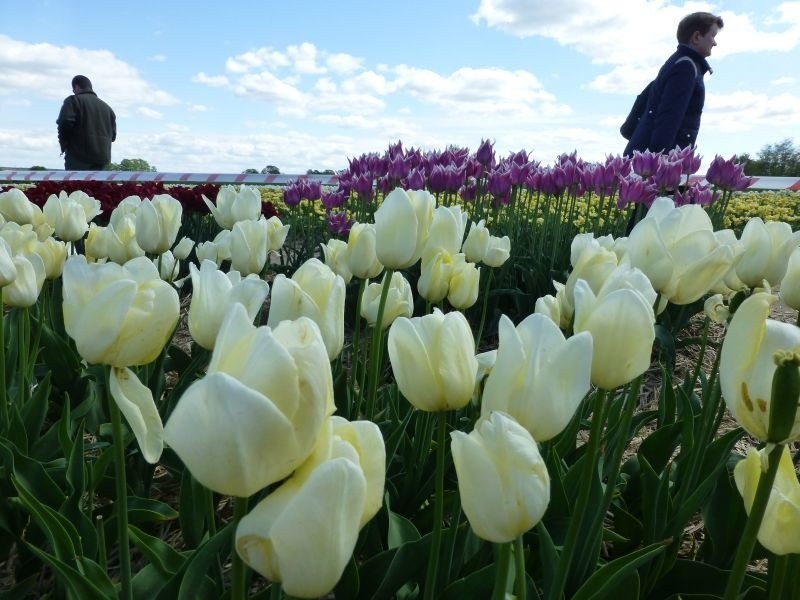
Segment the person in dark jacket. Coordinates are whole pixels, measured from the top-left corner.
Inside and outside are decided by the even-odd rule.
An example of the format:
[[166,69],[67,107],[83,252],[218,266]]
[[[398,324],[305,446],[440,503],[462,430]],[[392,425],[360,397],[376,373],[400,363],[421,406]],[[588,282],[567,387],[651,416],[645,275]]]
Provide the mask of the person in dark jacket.
[[100,170],[111,161],[111,146],[116,137],[116,117],[111,107],[98,97],[92,89],[91,81],[85,76],[77,75],[72,80],[73,95],[65,98],[57,120],[58,138],[62,153],[65,157],[65,170]]
[[664,63],[650,89],[646,110],[640,119],[624,151],[624,155],[631,156],[636,151],[668,152],[677,146],[681,148],[695,145],[705,99],[704,74],[712,71],[706,59],[710,56],[712,48],[716,45],[715,37],[724,24],[722,18],[707,12],[696,12],[683,17],[677,28],[678,49]]

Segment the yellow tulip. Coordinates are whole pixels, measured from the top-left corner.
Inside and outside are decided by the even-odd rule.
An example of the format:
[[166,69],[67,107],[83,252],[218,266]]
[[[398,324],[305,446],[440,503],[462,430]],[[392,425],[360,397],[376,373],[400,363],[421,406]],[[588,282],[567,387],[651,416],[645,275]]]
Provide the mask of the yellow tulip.
[[323,424],[334,411],[332,378],[327,355],[318,327],[308,318],[282,322],[274,329],[253,326],[243,304],[235,303],[230,308],[220,328],[206,376],[192,384],[182,396],[165,427],[165,438],[197,480],[215,492],[245,498],[290,474],[312,453]]
[[[800,486],[788,446],[785,446],[781,455],[776,477],[757,536],[758,541],[768,550],[777,555],[796,554],[800,552]],[[743,498],[745,509],[749,515],[754,500],[759,479],[765,471],[764,465],[766,460],[765,450],[759,451],[750,447],[745,458],[737,463],[734,469],[734,476],[737,487]]]
[[592,359],[592,336],[587,332],[578,333],[567,340],[554,321],[541,314],[532,314],[515,327],[509,317],[501,316],[499,324],[499,340],[496,359],[484,386],[481,409],[482,416],[497,411],[507,413],[523,426],[540,443],[557,436],[570,421],[583,398],[589,390]]
[[388,339],[389,358],[398,387],[403,395],[418,409],[428,411],[441,411],[461,408],[468,403],[473,393],[478,365],[475,356],[475,344],[470,326],[463,314],[455,311],[445,314],[436,308],[432,314],[410,319],[402,317],[397,319],[390,328]]
[[479,537],[495,543],[510,542],[533,527],[543,516],[550,499],[550,482],[548,473],[535,441],[528,431],[510,417],[500,412],[493,412],[478,419],[473,431],[468,434],[458,431],[451,432],[451,447],[463,510],[473,530]]

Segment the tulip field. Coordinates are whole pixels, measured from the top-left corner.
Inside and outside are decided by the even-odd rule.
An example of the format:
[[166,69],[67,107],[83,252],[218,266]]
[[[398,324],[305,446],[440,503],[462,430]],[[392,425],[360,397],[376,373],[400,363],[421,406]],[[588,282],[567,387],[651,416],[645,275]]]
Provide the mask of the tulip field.
[[716,156],[699,183],[687,183],[702,162],[691,149],[590,163],[567,153],[546,166],[520,152],[499,158],[487,140],[474,151],[456,147],[427,153],[397,145],[352,159],[334,188],[304,177],[284,187],[46,182],[0,188],[0,292],[3,302],[0,397],[0,598],[251,599],[703,599],[796,600],[800,597],[800,327],[800,198],[797,192],[754,192],[744,164]]

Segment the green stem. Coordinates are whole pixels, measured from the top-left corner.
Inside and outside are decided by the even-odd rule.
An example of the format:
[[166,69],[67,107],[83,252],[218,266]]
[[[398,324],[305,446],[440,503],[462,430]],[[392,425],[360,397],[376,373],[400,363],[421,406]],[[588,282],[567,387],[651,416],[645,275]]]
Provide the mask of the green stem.
[[769,563],[769,593],[768,600],[782,600],[788,571],[790,555],[775,555],[770,558]]
[[768,454],[768,466],[767,471],[761,473],[755,495],[744,530],[742,534],[724,596],[724,600],[736,600],[745,577],[747,565],[750,559],[757,540],[757,535],[763,518],[776,476],[784,444],[776,444]]
[[481,312],[481,318],[477,334],[475,340],[475,345],[476,351],[479,351],[479,347],[484,329],[488,304],[488,298],[493,277],[494,272],[494,268],[489,268],[489,273],[486,280],[484,293]]
[[373,331],[372,344],[370,351],[370,365],[367,389],[367,410],[366,415],[369,420],[373,420],[378,384],[378,371],[380,366],[379,361],[381,354],[380,350],[382,343],[383,329],[382,324],[385,307],[392,276],[394,270],[386,268],[384,274],[382,285],[382,289],[376,321]]
[[0,431],[7,432],[10,421],[9,419],[7,397],[5,353],[5,333],[4,329],[5,319],[5,313],[3,301],[3,288],[0,286]]
[[235,542],[235,530],[242,518],[247,514],[248,506],[248,498],[235,497],[233,500],[233,511],[234,534],[232,552],[231,591],[231,600],[242,600],[247,597],[246,582],[246,572],[245,565],[241,558],[236,551]]
[[606,390],[598,389],[595,396],[595,403],[586,453],[584,457],[584,475],[580,478],[583,482],[570,521],[569,526],[554,576],[547,597],[551,600],[560,600],[564,592],[567,577],[576,548],[579,534],[588,503],[592,479],[595,475],[598,459],[598,452],[606,410]]
[[506,587],[508,570],[510,562],[511,547],[512,543],[496,544],[497,554],[495,562],[496,566],[496,572],[492,600],[504,600],[506,596]]
[[280,582],[272,582],[270,589],[270,600],[281,600],[282,596],[283,596],[282,591],[282,586]]
[[21,308],[17,310],[18,326],[18,350],[19,386],[19,406],[25,406],[30,396],[30,390],[28,372],[29,340],[29,308]]
[[105,371],[106,387],[114,441],[115,480],[116,494],[116,511],[118,534],[118,552],[120,571],[120,598],[124,600],[132,600],[132,582],[128,528],[127,490],[125,456],[125,441],[122,423],[122,416],[114,398],[110,394],[109,379],[111,367],[106,367]]
[[444,494],[444,478],[446,414],[443,410],[436,414],[437,420],[436,447],[436,471],[433,525],[430,557],[426,579],[424,595],[424,600],[432,600],[436,595],[436,585],[442,533],[442,529]]
[[[351,374],[353,382],[360,382],[359,374],[360,370],[359,352],[360,348],[361,318],[362,297],[366,287],[367,279],[361,279],[359,285],[356,301],[356,306],[354,320],[354,327],[352,344],[351,363]],[[356,399],[356,406],[348,407],[351,418],[358,418],[360,407],[360,400],[363,390],[359,389]]]
[[523,541],[523,536],[519,535],[513,543],[514,545],[515,583],[515,590],[516,600],[526,600],[526,578],[525,563]]

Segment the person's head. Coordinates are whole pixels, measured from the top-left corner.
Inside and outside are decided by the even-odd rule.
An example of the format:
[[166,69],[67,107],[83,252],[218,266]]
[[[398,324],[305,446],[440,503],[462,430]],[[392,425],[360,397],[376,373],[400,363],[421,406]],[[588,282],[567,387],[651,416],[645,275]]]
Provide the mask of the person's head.
[[81,75],[76,75],[72,80],[72,88],[74,93],[84,92],[88,91],[92,91],[92,86],[91,82],[87,76]]
[[710,56],[711,50],[716,44],[715,39],[716,35],[723,26],[723,21],[721,17],[708,12],[695,12],[684,17],[680,22],[677,29],[677,39],[679,43],[686,44],[693,48],[704,57]]

